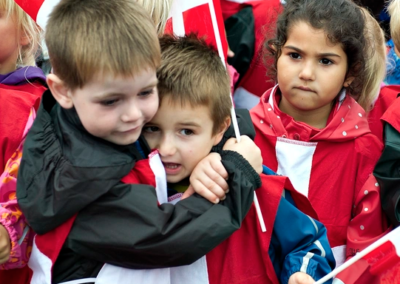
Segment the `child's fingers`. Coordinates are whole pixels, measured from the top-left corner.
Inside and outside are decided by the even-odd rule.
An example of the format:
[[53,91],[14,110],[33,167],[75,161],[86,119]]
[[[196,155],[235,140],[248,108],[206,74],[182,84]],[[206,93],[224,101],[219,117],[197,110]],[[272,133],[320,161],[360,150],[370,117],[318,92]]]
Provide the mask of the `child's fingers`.
[[[206,171],[196,178],[200,183],[215,195],[222,201],[225,197],[225,193],[228,189],[228,187],[227,183],[224,178],[223,178],[210,167],[209,167],[204,170]],[[195,192],[199,193],[196,189],[195,187]],[[192,182],[191,183],[193,186]]]
[[192,186],[190,185],[188,188],[183,194],[181,198],[181,200],[182,200],[189,197],[195,193],[195,192]]
[[[211,166],[212,168],[222,179],[227,180],[229,176],[228,173],[220,160],[216,161],[211,161]],[[227,184],[226,185],[227,187]]]
[[191,180],[191,185],[196,193],[198,194],[209,201],[216,204],[219,203],[220,199],[211,191],[203,184],[198,180],[194,180],[193,183]]

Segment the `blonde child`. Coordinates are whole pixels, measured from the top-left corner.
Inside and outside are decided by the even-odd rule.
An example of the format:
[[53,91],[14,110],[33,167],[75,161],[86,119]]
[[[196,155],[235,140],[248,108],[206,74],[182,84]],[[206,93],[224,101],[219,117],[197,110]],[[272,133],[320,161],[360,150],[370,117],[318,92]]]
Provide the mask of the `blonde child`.
[[[30,236],[24,228],[25,220],[18,207],[15,195],[17,173],[21,157],[23,142],[31,124],[40,100],[40,96],[45,90],[45,77],[42,71],[35,66],[35,57],[41,37],[41,31],[32,19],[12,0],[0,0],[0,96],[1,102],[0,111],[1,115],[0,124],[0,217],[0,269],[10,269],[24,266],[27,262],[28,257],[27,253]],[[1,271],[0,278],[4,276],[7,272]]]
[[[278,19],[276,37],[266,43],[267,50],[274,56],[277,85],[262,96],[259,105],[251,110],[252,119],[256,129],[256,144],[260,147],[265,165],[281,174],[288,176],[296,189],[308,197],[317,213],[321,222],[327,227],[329,240],[338,265],[382,236],[387,230],[386,220],[381,211],[379,185],[371,174],[382,150],[382,145],[369,129],[365,111],[351,96],[355,96],[368,108],[370,99],[366,98],[372,94],[362,90],[366,82],[368,46],[365,36],[365,17],[361,9],[351,1],[345,0],[288,0],[284,11]],[[363,274],[364,270],[358,270],[359,275]]]
[[136,0],[136,2],[144,8],[150,15],[152,19],[156,26],[159,37],[160,36],[164,33],[165,26],[169,15],[169,13],[172,3],[173,0]]

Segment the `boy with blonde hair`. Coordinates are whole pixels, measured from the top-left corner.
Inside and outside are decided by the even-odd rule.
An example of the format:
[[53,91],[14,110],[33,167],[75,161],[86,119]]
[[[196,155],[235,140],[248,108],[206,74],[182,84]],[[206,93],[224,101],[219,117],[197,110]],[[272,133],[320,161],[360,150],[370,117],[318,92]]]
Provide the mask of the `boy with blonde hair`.
[[[31,228],[37,233],[29,266],[33,270],[32,283],[57,283],[89,277],[113,277],[112,273],[104,271],[103,263],[109,263],[129,268],[153,268],[189,264],[205,254],[239,228],[241,221],[251,206],[254,189],[260,186],[258,174],[251,166],[261,170],[261,160],[258,148],[248,141],[226,146],[231,153],[220,158],[227,168],[230,193],[223,204],[213,204],[198,196],[193,196],[175,205],[165,204],[158,206],[155,188],[145,181],[138,184],[127,184],[120,181],[126,174],[144,164],[137,145],[147,154],[149,150],[145,140],[140,135],[143,125],[152,119],[158,108],[156,69],[160,62],[160,49],[155,28],[150,18],[138,4],[130,0],[94,0],[90,1],[72,0],[62,0],[50,15],[46,31],[46,42],[54,72],[47,79],[50,91],[45,92],[35,121],[27,137],[18,179],[17,196],[19,204]],[[146,177],[139,172],[137,176],[141,178]]]
[[[175,203],[181,199],[183,193],[190,186],[199,166],[206,169],[211,166],[203,160],[209,153],[224,156],[226,151],[220,147],[232,133],[232,127],[227,131],[230,124],[230,84],[228,75],[217,53],[204,42],[192,34],[182,38],[166,35],[160,39],[162,54],[161,65],[157,72],[159,83],[160,107],[153,119],[144,126],[143,133],[150,147],[158,150],[166,172],[169,185],[168,197],[170,202]],[[244,220],[241,228],[231,237],[200,260],[188,266],[170,268],[170,274],[164,269],[157,271],[136,271],[136,276],[132,271],[131,278],[144,279],[143,274],[153,273],[155,277],[162,275],[161,279],[155,278],[157,283],[163,283],[164,278],[168,278],[166,283],[208,283],[212,284],[245,283],[275,283],[304,284],[311,283],[327,274],[334,266],[334,260],[327,238],[325,226],[300,212],[294,205],[290,192],[284,192],[287,199],[281,198],[283,187],[276,189],[272,184],[285,177],[269,177],[262,175],[264,186],[257,190],[262,213],[267,220],[266,231],[262,232],[257,221],[254,206]],[[254,130],[247,109],[239,112],[238,117],[242,133],[254,137]],[[211,200],[217,196],[222,197],[223,192],[211,192],[202,187],[198,193]],[[291,193],[298,198],[296,192]]]

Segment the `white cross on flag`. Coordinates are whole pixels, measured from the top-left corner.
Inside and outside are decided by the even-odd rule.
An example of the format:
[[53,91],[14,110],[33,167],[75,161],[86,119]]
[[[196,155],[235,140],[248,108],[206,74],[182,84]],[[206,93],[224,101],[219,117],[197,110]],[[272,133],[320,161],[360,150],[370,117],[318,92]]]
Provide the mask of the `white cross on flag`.
[[167,23],[165,31],[167,33],[174,33],[175,35],[182,36],[192,32],[197,33],[199,37],[205,37],[206,41],[217,49],[220,56],[225,64],[228,46],[226,40],[223,19],[219,0],[174,0],[170,12],[170,17]]

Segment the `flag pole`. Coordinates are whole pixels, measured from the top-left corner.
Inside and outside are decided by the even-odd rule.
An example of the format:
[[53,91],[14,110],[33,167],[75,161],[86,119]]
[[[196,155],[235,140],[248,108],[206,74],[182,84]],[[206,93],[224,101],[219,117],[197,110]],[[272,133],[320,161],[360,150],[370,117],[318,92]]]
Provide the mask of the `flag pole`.
[[[218,52],[222,62],[226,69],[226,65],[224,53],[222,46],[221,37],[218,27],[218,23],[216,18],[216,14],[214,5],[213,0],[208,0],[210,11],[212,23],[216,41]],[[233,105],[232,94],[230,95],[232,104],[231,113],[232,122],[237,142],[239,143],[241,139],[235,110]],[[261,228],[262,232],[267,232],[266,228],[257,196],[255,191],[254,194],[254,202],[257,214]]]

